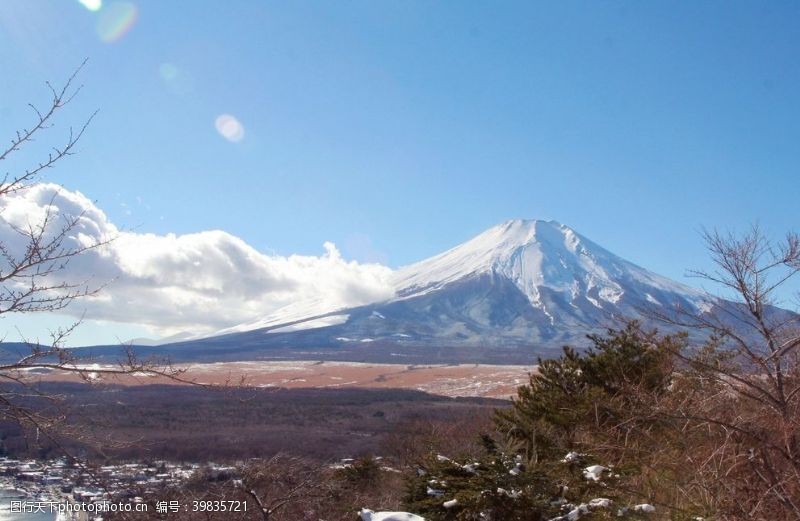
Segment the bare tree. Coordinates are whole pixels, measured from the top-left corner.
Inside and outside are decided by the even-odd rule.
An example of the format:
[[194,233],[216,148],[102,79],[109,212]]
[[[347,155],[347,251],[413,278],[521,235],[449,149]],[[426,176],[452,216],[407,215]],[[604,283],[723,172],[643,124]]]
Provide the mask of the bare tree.
[[[312,519],[317,520],[322,515],[330,521],[354,518],[354,508],[344,512],[335,512],[340,494],[336,490],[335,473],[328,465],[303,457],[279,453],[267,459],[251,459],[237,466],[230,476],[218,475],[207,469],[198,470],[190,481],[180,488],[172,491],[172,496],[184,504],[227,501],[246,503],[223,511],[211,509],[199,512],[179,512],[171,515],[168,519],[206,519],[210,521],[237,519],[244,521],[266,521]],[[126,517],[118,516],[113,519]]]
[[[0,223],[6,234],[0,238],[0,316],[8,314],[54,312],[64,308],[77,299],[94,296],[103,286],[90,280],[75,280],[68,272],[69,262],[106,246],[114,237],[77,240],[85,214],[68,215],[55,209],[57,194],[47,204],[43,215],[21,225],[5,217],[8,200],[31,189],[42,179],[42,175],[73,154],[77,145],[94,117],[95,112],[78,128],[70,128],[62,143],[52,147],[46,158],[16,174],[6,171],[0,183]],[[0,343],[0,419],[14,421],[37,439],[44,437],[56,444],[58,435],[80,436],[78,431],[66,432],[66,416],[59,396],[42,390],[35,375],[44,372],[72,375],[86,382],[92,382],[104,376],[145,374],[156,375],[183,381],[182,372],[174,368],[165,360],[141,360],[129,349],[113,364],[100,367],[87,365],[90,361],[75,356],[73,351],[65,347],[65,341],[80,321],[71,326],[53,331],[49,343],[25,342],[23,347]],[[80,93],[82,87],[75,82],[84,62],[59,89],[47,83],[50,96],[46,108],[41,109],[32,104],[33,120],[29,126],[17,131],[7,147],[0,152],[0,165],[6,165],[9,158],[16,157],[34,142],[48,137],[60,112]]]
[[[56,275],[64,271],[71,259],[106,243],[109,238],[104,238],[82,245],[70,240],[70,235],[77,227],[83,215],[59,215],[54,210],[55,195],[46,207],[45,214],[37,223],[28,221],[24,227],[5,220],[3,224],[16,234],[23,244],[22,248],[10,246],[8,240],[0,240],[0,314],[17,312],[21,313],[60,310],[77,298],[89,295],[95,292],[88,284],[71,282]],[[73,88],[73,82],[83,65],[75,71],[62,88],[57,90],[47,82],[52,98],[46,111],[40,110],[32,104],[28,104],[36,115],[32,126],[17,131],[9,146],[0,155],[0,161],[5,161],[39,138],[44,133],[54,127],[53,122],[59,111],[69,104],[80,91],[80,87]],[[12,195],[27,190],[38,181],[43,173],[74,153],[74,149],[93,118],[93,113],[77,131],[71,127],[64,144],[53,147],[46,159],[16,175],[6,172],[0,185],[0,201]]]
[[738,518],[800,519],[800,314],[781,308],[780,293],[788,291],[788,284],[800,271],[800,236],[791,232],[780,242],[770,241],[756,225],[742,235],[712,231],[703,233],[715,270],[693,271],[694,275],[725,288],[725,297],[714,301],[708,312],[700,313],[683,310],[658,316],[663,320],[707,333],[710,339],[704,346],[675,353],[687,368],[686,375],[692,382],[680,403],[673,403],[662,414],[684,422],[688,429],[699,429],[719,441],[703,461],[704,478],[722,514]]
[[[267,521],[275,519],[278,513],[295,505],[299,505],[301,509],[307,509],[322,501],[329,494],[330,484],[325,478],[325,470],[300,457],[278,454],[268,460],[247,465],[242,470],[242,489],[256,504],[262,520]],[[302,514],[294,512],[295,517]]]

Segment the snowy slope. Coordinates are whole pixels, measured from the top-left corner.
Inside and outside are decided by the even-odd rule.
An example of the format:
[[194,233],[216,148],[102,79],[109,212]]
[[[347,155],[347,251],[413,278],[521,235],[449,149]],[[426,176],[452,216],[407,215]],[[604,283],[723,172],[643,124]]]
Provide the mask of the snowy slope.
[[524,220],[512,220],[494,227],[465,243],[434,257],[398,270],[394,277],[396,292],[403,298],[410,298],[434,291],[458,280],[487,274],[501,276],[513,282],[526,296],[534,307],[544,309],[541,290],[546,289],[568,296],[570,302],[582,297],[601,308],[602,302],[614,304],[628,291],[653,289],[655,294],[668,293],[681,296],[699,305],[707,299],[703,293],[684,285],[650,272],[618,257],[567,227],[554,221]]
[[301,302],[256,322],[242,325],[220,332],[231,346],[240,341],[248,345],[314,347],[361,346],[364,350],[385,346],[425,348],[471,348],[475,354],[484,348],[514,349],[539,352],[582,340],[586,334],[617,325],[617,318],[640,318],[644,309],[676,306],[702,314],[714,305],[704,293],[646,270],[615,255],[566,226],[553,221],[514,220],[497,225],[468,241],[439,255],[397,270],[392,278],[396,296],[387,300],[349,309],[329,309],[314,302]]

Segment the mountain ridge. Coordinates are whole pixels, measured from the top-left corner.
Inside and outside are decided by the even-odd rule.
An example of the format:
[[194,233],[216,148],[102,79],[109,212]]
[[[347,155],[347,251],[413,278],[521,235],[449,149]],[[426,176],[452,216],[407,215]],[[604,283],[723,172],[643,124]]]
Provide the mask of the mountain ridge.
[[332,309],[313,301],[298,302],[260,320],[222,330],[216,336],[170,344],[184,351],[209,349],[224,357],[247,356],[251,359],[286,358],[367,360],[372,361],[402,360],[506,363],[531,359],[536,355],[553,352],[563,345],[581,343],[585,335],[621,325],[620,319],[634,318],[649,322],[645,309],[679,308],[700,314],[710,311],[718,301],[700,291],[649,271],[614,254],[569,227],[555,221],[515,219],[501,223],[440,254],[395,270],[391,277],[394,297],[356,307]]

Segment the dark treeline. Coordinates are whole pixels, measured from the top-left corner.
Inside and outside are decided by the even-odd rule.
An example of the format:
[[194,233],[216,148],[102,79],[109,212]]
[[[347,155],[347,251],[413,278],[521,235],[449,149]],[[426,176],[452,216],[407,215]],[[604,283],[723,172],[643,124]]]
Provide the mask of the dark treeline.
[[[504,401],[483,399],[453,399],[411,390],[321,389],[216,389],[176,385],[112,386],[71,383],[43,383],[38,387],[47,396],[59,396],[58,408],[69,424],[68,434],[51,442],[9,421],[0,426],[1,449],[10,456],[61,457],[64,450],[73,455],[96,461],[155,459],[193,462],[228,461],[271,456],[284,451],[321,461],[386,452],[388,440],[413,429],[436,432],[447,426],[466,423],[482,426],[488,422],[495,407],[508,404]],[[53,406],[47,399],[30,399],[30,406],[45,408]]]

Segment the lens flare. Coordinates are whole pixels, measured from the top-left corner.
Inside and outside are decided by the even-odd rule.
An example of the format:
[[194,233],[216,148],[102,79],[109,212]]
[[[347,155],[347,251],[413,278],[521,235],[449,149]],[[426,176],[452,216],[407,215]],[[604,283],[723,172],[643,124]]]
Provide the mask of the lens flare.
[[244,128],[240,122],[233,116],[229,114],[222,114],[216,118],[215,123],[216,129],[221,136],[232,142],[239,142],[244,138],[245,132]]
[[166,88],[174,94],[183,95],[190,93],[194,90],[194,81],[191,75],[186,71],[171,63],[166,62],[159,65],[159,74]]
[[102,0],[78,0],[80,4],[81,4],[87,9],[91,11],[98,11],[102,6]]
[[163,80],[169,82],[174,80],[178,77],[179,73],[178,68],[174,65],[170,63],[162,63],[159,67],[159,72]]
[[137,19],[138,11],[134,3],[128,2],[116,2],[105,7],[100,11],[100,15],[97,24],[97,33],[100,39],[106,43],[112,43],[121,39],[133,26]]

